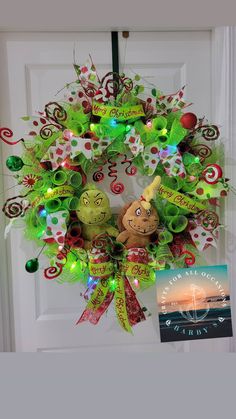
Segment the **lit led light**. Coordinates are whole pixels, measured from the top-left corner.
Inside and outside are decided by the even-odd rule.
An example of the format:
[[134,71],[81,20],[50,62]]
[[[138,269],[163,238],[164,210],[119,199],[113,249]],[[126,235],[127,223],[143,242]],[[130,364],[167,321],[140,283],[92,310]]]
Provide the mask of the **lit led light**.
[[127,125],[126,128],[126,132],[129,132],[131,130],[131,126],[129,125]]
[[87,282],[87,286],[89,287],[93,287],[91,286],[97,285],[98,281],[98,279],[94,279],[93,277],[89,276]]
[[139,283],[138,279],[134,279],[134,282],[133,280],[135,287],[139,288],[137,287],[139,287]]
[[161,133],[162,135],[166,135],[167,133],[167,129],[165,128],[163,129],[162,129]]
[[117,123],[115,119],[113,119],[110,121],[110,125],[113,127],[116,127]]
[[61,244],[58,248],[58,251],[62,251],[63,247]]
[[38,239],[39,238],[41,238],[45,232],[45,230],[42,231],[37,234]]
[[110,289],[111,291],[115,291],[115,290],[117,286],[116,280],[115,279],[111,279],[109,282]]
[[64,160],[61,164],[62,167],[64,167],[66,163]]
[[152,121],[147,121],[146,125],[148,128],[152,128]]
[[95,127],[95,125],[96,124],[92,123],[90,125],[90,130],[93,131],[94,131]]
[[70,268],[70,270],[73,270],[75,268],[77,263],[75,262],[73,262]]
[[70,140],[72,138],[73,134],[73,132],[67,129],[65,130],[64,130],[63,134],[63,138],[66,140]]
[[39,216],[42,217],[46,217],[47,216],[47,212],[46,209],[42,209],[41,211],[40,209]]
[[47,193],[51,193],[53,191],[52,188],[48,188],[47,191]]

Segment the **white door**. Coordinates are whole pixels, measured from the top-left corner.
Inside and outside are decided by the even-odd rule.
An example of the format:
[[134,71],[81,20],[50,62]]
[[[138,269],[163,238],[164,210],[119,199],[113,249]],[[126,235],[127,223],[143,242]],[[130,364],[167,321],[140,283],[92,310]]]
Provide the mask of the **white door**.
[[[134,328],[134,337],[121,330],[116,321],[112,307],[96,327],[85,323],[75,327],[75,322],[86,305],[80,296],[81,288],[77,285],[62,285],[43,279],[43,267],[34,275],[26,273],[24,267],[26,260],[36,256],[38,250],[23,238],[20,222],[18,228],[11,231],[7,250],[8,272],[12,302],[15,351],[57,351],[61,352],[102,350],[135,351],[145,350],[154,352],[201,350],[225,350],[228,344],[226,339],[217,342],[205,341],[160,344],[157,315],[155,287],[140,296],[142,302],[152,312],[152,316]],[[13,130],[16,138],[22,137],[25,127],[19,117],[26,115],[32,115],[39,110],[43,110],[45,104],[55,98],[55,94],[67,83],[75,79],[72,63],[74,49],[76,61],[82,65],[90,53],[99,73],[104,74],[111,70],[111,50],[110,33],[7,33],[1,35],[2,60],[1,65],[1,120]],[[121,70],[142,75],[144,79],[155,84],[166,93],[173,93],[186,84],[186,100],[193,102],[192,111],[201,116],[206,115],[210,120],[212,115],[211,100],[211,32],[207,31],[183,32],[133,32],[127,41],[120,36],[120,50]],[[17,149],[5,146],[3,152],[3,163],[8,155],[17,153]],[[3,177],[5,190],[15,184],[11,177]],[[6,192],[5,197],[13,196],[18,188]],[[113,207],[118,203],[111,197]]]

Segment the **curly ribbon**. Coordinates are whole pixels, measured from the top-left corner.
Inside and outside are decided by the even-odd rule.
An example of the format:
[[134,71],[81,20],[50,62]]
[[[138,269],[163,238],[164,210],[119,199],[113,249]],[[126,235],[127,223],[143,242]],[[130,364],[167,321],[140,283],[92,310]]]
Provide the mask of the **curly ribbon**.
[[137,168],[134,166],[132,166],[132,160],[128,158],[127,159],[127,155],[125,153],[124,158],[121,162],[122,165],[126,163],[128,163],[128,165],[125,169],[125,173],[129,176],[134,176],[137,172]]
[[112,178],[112,177],[116,178],[111,182],[110,187],[111,191],[116,194],[121,194],[124,190],[125,189],[123,183],[119,182],[116,182],[117,178],[117,174],[116,176],[117,171],[115,168],[117,165],[117,163],[112,161],[111,159],[108,159],[108,161],[110,164],[108,167],[109,171],[108,176]]
[[[181,267],[183,267],[183,264],[188,265],[193,265],[195,262],[194,246],[191,237],[188,233],[184,233],[186,234],[179,235],[175,235],[173,242],[170,244],[170,248],[175,260],[175,263]],[[190,247],[191,249],[193,251],[190,251]]]
[[59,252],[56,257],[57,260],[56,260],[54,265],[49,267],[44,270],[44,275],[46,279],[51,280],[55,279],[56,278],[62,273],[64,265],[66,264],[67,260],[67,254],[69,253],[70,249],[70,247],[68,246],[64,246]]
[[67,119],[67,115],[66,111],[59,103],[55,102],[49,102],[45,107],[45,111],[46,115],[49,119],[54,121],[54,122],[58,123],[63,126],[63,124],[66,120]]
[[196,128],[192,133],[192,134],[199,133],[205,140],[210,141],[214,141],[218,139],[220,134],[218,127],[215,125],[201,125],[201,126]]
[[16,141],[10,141],[9,142],[8,137],[9,139],[13,137],[13,132],[9,128],[3,127],[1,128],[0,129],[0,139],[4,142],[9,145],[15,145],[20,142],[23,141],[24,143],[24,139],[22,138]]
[[103,166],[99,166],[97,172],[96,170],[93,174],[93,180],[96,182],[101,182],[103,181],[105,176],[103,172]]
[[29,195],[29,194],[31,191],[26,194],[17,196],[7,199],[2,209],[2,210],[7,217],[10,218],[16,218],[20,216],[24,216],[26,210],[30,208],[31,204],[26,201],[25,203],[24,200],[25,199],[21,199],[21,201],[19,202],[13,201],[15,202],[9,202],[18,198],[20,198],[24,198]]
[[203,163],[205,160],[206,159],[211,156],[212,152],[212,150],[207,145],[203,144],[197,144],[192,146],[191,145],[191,150],[195,155],[199,157],[200,161],[200,163]]
[[191,252],[187,250],[185,250],[180,253],[180,256],[186,255],[185,259],[185,263],[190,266],[193,265],[194,265],[195,261],[195,255]]
[[106,93],[106,97],[109,99],[114,98],[117,96],[120,91],[120,78],[119,74],[112,72],[108,72],[102,79],[101,81],[100,88],[105,89]]
[[56,278],[61,274],[63,269],[63,265],[60,263],[56,262],[56,265],[52,266],[49,267],[44,270],[44,275],[46,279],[51,280],[55,279]]
[[47,140],[52,137],[55,133],[56,132],[52,129],[55,128],[60,128],[60,126],[51,123],[44,125],[40,130],[39,135],[43,140]]

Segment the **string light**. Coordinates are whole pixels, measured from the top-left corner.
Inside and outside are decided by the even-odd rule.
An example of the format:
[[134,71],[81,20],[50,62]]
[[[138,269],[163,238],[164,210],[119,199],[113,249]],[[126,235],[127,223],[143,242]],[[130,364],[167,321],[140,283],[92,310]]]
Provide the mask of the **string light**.
[[73,268],[74,270],[77,264],[77,262],[73,262],[71,265],[70,269],[72,272]]
[[112,127],[116,127],[117,125],[117,121],[114,119],[113,118],[110,122],[110,124]]
[[146,125],[148,128],[152,128],[152,121],[147,121]]
[[88,287],[92,287],[93,285],[97,285],[98,281],[98,279],[96,278],[91,277],[93,276],[89,276],[87,281],[87,285]]
[[42,209],[41,211],[40,209],[39,216],[42,217],[46,217],[47,216],[47,212],[46,209]]
[[110,279],[109,282],[109,286],[111,291],[115,291],[116,287],[117,289],[117,284],[115,279],[113,278],[114,279]]
[[139,283],[138,279],[134,279],[134,281],[133,282],[136,288],[139,288]]

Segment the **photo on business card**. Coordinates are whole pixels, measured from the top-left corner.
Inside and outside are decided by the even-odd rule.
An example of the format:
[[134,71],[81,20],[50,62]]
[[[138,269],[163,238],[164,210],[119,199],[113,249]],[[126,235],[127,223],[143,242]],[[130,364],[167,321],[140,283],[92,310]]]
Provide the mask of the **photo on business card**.
[[232,329],[229,282],[227,271],[227,265],[218,265],[216,266],[201,266],[203,267],[164,270],[156,271],[157,295],[161,342],[162,342],[228,337],[233,335]]

